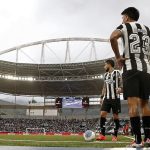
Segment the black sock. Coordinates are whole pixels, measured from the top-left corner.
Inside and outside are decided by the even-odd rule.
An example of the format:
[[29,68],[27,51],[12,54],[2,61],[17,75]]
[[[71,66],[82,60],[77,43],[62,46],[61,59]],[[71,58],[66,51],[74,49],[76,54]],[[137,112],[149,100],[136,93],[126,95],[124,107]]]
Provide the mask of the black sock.
[[115,128],[114,129],[114,136],[118,137],[117,136],[119,127],[119,119],[114,119]]
[[105,136],[105,126],[106,118],[102,117],[100,119],[100,130],[101,134]]
[[136,117],[132,117],[130,118],[131,124],[132,129],[135,136],[135,140],[137,144],[140,144],[142,142],[141,131],[141,126],[140,117],[138,116]]
[[145,137],[144,140],[145,142],[147,138],[150,138],[150,116],[143,116],[142,118],[143,124],[144,133]]

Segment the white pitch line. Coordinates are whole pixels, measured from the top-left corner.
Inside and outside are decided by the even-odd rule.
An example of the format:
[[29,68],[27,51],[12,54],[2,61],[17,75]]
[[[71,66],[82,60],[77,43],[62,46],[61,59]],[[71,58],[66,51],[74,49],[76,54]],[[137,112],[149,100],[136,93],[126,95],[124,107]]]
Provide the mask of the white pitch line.
[[131,142],[127,142],[115,141],[117,142],[113,141],[96,141],[91,143],[113,143],[117,144],[124,143],[129,143]]
[[133,137],[125,136],[123,137],[125,137],[129,139],[135,140],[134,139]]
[[99,144],[104,143],[113,143],[117,144],[124,143],[131,143],[129,142],[124,142],[116,141],[118,142],[110,141],[95,141],[91,142],[81,141],[45,141],[31,140],[18,140],[4,139],[0,139],[0,141],[4,141],[9,142],[7,141],[14,142],[39,142],[44,143],[48,142],[51,143],[55,142],[55,143],[59,142],[60,144],[60,142],[65,143],[69,142],[70,143],[90,143],[88,144],[95,143]]

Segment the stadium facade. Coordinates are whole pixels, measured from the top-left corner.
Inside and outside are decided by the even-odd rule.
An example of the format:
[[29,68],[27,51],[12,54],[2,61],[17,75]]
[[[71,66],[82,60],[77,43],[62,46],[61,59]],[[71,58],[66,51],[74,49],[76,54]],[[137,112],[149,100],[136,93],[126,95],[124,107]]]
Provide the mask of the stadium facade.
[[[103,79],[104,71],[103,67],[106,59],[100,60],[82,62],[74,63],[61,63],[51,64],[43,63],[44,57],[44,48],[47,43],[56,42],[54,43],[65,41],[66,43],[66,60],[69,53],[69,42],[74,41],[87,41],[92,43],[92,48],[95,52],[95,42],[103,42],[108,43],[108,39],[90,38],[63,38],[59,39],[53,39],[40,41],[22,45],[5,50],[0,52],[0,55],[6,54],[16,50],[16,61],[14,62],[4,60],[0,60],[0,92],[6,94],[10,94],[16,96],[24,95],[27,96],[37,96],[44,97],[44,100],[42,104],[36,103],[38,104],[19,105],[15,103],[9,104],[0,104],[1,110],[2,111],[10,109],[14,110],[14,115],[19,116],[19,112],[17,115],[17,109],[26,110],[26,113],[23,113],[24,117],[31,116],[29,117],[36,116],[40,117],[53,116],[60,116],[64,117],[68,116],[72,117],[73,116],[90,116],[94,115],[95,117],[99,116],[99,99],[103,85]],[[53,99],[49,104],[48,101],[52,98],[59,97],[69,96],[72,97],[78,96],[82,97],[87,96],[90,98],[90,108],[74,109],[57,109],[55,106],[55,102]],[[33,63],[18,63],[18,52],[24,48],[35,46],[36,45],[41,45],[41,62],[37,64]],[[96,100],[92,100],[93,98],[97,98]],[[8,116],[10,117],[12,113]]]

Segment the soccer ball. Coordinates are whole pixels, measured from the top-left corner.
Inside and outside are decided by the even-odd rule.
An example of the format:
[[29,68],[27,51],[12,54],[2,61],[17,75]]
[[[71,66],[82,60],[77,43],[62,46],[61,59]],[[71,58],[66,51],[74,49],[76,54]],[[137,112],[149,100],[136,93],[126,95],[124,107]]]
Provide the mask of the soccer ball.
[[92,130],[87,130],[83,135],[83,136],[86,142],[87,141],[91,141],[95,139],[95,132],[91,131]]

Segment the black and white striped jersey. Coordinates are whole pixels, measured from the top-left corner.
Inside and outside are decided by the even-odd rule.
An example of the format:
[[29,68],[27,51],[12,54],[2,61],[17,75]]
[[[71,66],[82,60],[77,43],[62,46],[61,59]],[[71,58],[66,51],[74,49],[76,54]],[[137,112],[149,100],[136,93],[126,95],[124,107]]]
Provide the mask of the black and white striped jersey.
[[123,24],[116,28],[122,32],[122,37],[124,49],[123,56],[125,58],[130,58],[126,60],[123,69],[123,71],[130,70],[137,70],[145,72],[150,73],[150,52],[150,31],[148,27],[142,24],[135,22],[133,22],[129,23]]
[[112,72],[108,72],[104,74],[104,79],[105,89],[105,93],[104,98],[109,99],[113,99],[120,98],[120,95],[116,93],[116,88],[120,87],[120,83],[121,75],[119,70],[113,70]]

